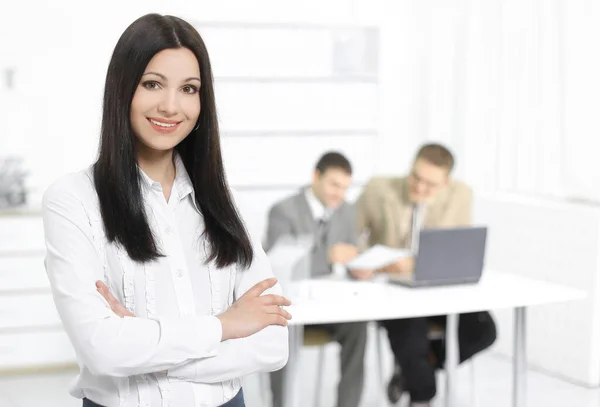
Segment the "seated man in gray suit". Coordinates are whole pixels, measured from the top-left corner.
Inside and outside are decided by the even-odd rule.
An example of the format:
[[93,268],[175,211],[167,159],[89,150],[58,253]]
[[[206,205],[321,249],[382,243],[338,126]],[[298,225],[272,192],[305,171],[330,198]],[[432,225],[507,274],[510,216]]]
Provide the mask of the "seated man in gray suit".
[[[342,154],[330,152],[323,155],[318,161],[313,176],[312,184],[273,206],[269,213],[265,250],[269,251],[279,238],[286,236],[303,236],[308,234],[316,236],[310,260],[310,273],[312,277],[330,274],[332,264],[344,264],[357,255],[355,215],[352,207],[345,202],[345,193],[351,183],[352,168],[348,160]],[[345,323],[343,324],[319,325],[318,329],[326,329],[334,340],[341,344],[341,378],[338,388],[337,407],[358,407],[363,387],[364,369],[364,356],[367,338],[366,323]],[[282,407],[282,375],[285,373],[281,370],[271,374],[271,386],[273,398],[273,407]]]

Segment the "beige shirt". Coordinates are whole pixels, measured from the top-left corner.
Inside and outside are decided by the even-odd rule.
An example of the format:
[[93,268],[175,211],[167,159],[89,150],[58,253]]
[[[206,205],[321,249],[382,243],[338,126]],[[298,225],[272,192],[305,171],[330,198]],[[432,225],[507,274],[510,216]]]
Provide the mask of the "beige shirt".
[[[408,197],[408,179],[404,177],[376,177],[369,182],[356,203],[357,221],[357,231],[363,238],[361,245],[363,249],[378,244],[399,248],[410,248],[411,241],[413,206]],[[420,209],[421,222],[422,228],[435,228],[467,226],[471,224],[472,198],[472,190],[462,182],[452,180],[433,200]]]

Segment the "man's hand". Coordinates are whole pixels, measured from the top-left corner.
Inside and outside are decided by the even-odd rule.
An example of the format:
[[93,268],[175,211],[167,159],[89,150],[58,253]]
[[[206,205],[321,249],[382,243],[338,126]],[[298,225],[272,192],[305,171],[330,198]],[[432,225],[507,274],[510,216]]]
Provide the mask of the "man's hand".
[[110,292],[107,286],[101,281],[97,281],[96,284],[97,291],[104,297],[110,306],[112,311],[117,315],[122,318],[126,316],[131,317],[135,317],[135,315],[128,311]]
[[410,273],[414,271],[414,257],[403,257],[394,263],[384,268],[384,271],[392,273]]
[[351,260],[358,255],[358,251],[356,247],[352,245],[344,243],[338,243],[329,249],[328,254],[330,264],[346,264]]
[[375,272],[374,270],[368,269],[353,269],[355,270],[350,270],[350,275],[354,278],[358,280],[368,280],[372,279]]

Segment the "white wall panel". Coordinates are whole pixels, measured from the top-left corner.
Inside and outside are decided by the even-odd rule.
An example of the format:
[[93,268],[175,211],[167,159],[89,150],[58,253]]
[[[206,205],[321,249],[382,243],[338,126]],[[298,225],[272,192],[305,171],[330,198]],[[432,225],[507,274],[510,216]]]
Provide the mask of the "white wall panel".
[[16,369],[49,365],[60,365],[68,363],[75,363],[75,354],[73,349],[65,332],[61,330],[55,331],[43,331],[27,333],[22,333],[0,334],[0,370],[11,369]]
[[[205,27],[201,24],[196,24],[209,50],[212,67],[216,77],[267,77],[271,78],[294,77],[329,77],[339,74],[349,73],[358,76],[375,76],[377,63],[376,31],[366,28],[307,28],[297,27],[287,28],[283,25],[271,27],[251,26],[226,27],[212,26]],[[352,72],[344,71],[341,57],[354,63]]]
[[42,220],[40,216],[18,216],[14,217],[0,217],[0,252],[34,252],[45,251],[45,247]]
[[34,290],[36,291],[49,289],[49,284],[44,265],[44,252],[40,252],[26,257],[10,256],[8,257],[0,256],[0,296],[6,293],[17,291],[29,291]]
[[61,323],[53,301],[52,295],[49,291],[48,293],[25,295],[4,295],[0,296],[0,332],[7,329],[22,328],[61,327]]
[[247,137],[225,137],[221,140],[225,166],[230,184],[234,187],[245,186],[298,185],[310,183],[315,164],[320,156],[327,151],[334,150],[341,152],[349,159],[353,166],[353,173],[355,182],[362,182],[367,180],[372,174],[375,165],[374,158],[377,138],[370,135],[341,137],[337,136],[316,135],[304,136],[295,135],[283,137],[270,136],[266,137],[255,136]]
[[216,98],[221,127],[228,130],[275,130],[290,129],[294,130],[309,129],[329,130],[336,129],[377,129],[377,86],[369,83],[262,83],[216,82]]

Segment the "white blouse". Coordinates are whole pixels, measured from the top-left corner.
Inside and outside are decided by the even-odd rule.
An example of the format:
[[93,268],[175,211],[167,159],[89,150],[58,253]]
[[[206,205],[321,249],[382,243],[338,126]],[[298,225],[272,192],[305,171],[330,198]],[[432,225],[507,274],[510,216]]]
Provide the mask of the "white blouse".
[[[43,216],[47,253],[45,264],[56,306],[66,331],[76,351],[80,372],[70,391],[77,398],[86,397],[103,406],[200,407],[219,406],[234,397],[240,389],[242,376],[261,371],[273,371],[284,367],[288,354],[288,332],[286,327],[270,326],[247,338],[221,341],[222,327],[217,315],[228,309],[236,299],[257,283],[273,276],[270,265],[257,236],[250,232],[255,256],[251,267],[246,270],[233,266],[220,269],[204,262],[206,256],[203,218],[193,199],[193,187],[181,160],[177,156],[175,181],[168,203],[159,183],[153,181],[142,172],[144,201],[149,222],[164,258],[144,264],[133,262],[122,247],[106,240],[90,169],[60,178],[44,193]],[[104,280],[114,296],[137,317],[117,317],[94,286],[97,280]],[[282,294],[277,284],[269,293]]]

